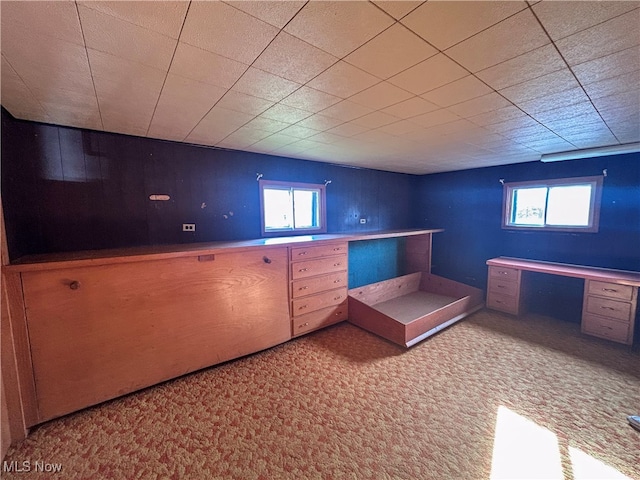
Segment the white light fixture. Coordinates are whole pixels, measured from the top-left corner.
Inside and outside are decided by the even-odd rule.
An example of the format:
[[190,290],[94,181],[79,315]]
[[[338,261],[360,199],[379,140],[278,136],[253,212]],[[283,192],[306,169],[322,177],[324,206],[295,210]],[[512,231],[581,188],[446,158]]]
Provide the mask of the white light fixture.
[[578,150],[554,153],[546,154],[542,154],[540,160],[543,162],[549,162],[569,160],[579,159],[629,153],[640,152],[640,142],[632,143]]

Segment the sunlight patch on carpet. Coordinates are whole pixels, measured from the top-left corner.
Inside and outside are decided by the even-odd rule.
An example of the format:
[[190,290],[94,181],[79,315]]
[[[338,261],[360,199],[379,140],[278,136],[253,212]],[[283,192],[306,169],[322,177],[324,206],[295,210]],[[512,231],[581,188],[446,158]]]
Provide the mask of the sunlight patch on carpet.
[[586,453],[579,449],[573,447],[569,447],[569,453],[573,472],[574,480],[600,479],[617,480],[632,480],[614,468]]

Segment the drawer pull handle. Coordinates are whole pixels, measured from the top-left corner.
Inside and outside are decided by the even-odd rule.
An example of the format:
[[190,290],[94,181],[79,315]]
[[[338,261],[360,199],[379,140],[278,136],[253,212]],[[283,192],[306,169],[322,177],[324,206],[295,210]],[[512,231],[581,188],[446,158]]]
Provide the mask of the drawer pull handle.
[[616,308],[606,306],[602,306],[599,308],[612,311],[616,311]]
[[81,282],[73,280],[75,281],[70,282],[69,287],[72,290],[76,290],[80,288],[80,283]]
[[302,286],[304,287],[300,287],[299,290],[305,290],[309,288],[308,286]]
[[307,255],[307,252],[306,251],[298,253],[299,256],[302,256]]
[[334,300],[338,300],[342,298],[342,296],[340,295],[336,297],[334,297]]
[[309,270],[307,268],[303,268],[298,270],[300,271],[298,272],[305,272]]
[[603,291],[608,292],[612,292],[614,293],[618,291],[617,289],[607,288],[602,288]]
[[332,250],[337,251],[343,250],[342,249],[341,247],[337,247]]
[[299,325],[298,329],[299,328],[302,328],[308,326],[309,324],[310,323],[306,322],[303,324]]
[[498,288],[507,288],[503,285],[497,285]]
[[339,279],[336,280],[335,279],[333,283],[341,283],[341,280]]
[[299,310],[306,309],[307,307],[307,305],[303,305],[299,307]]
[[498,273],[502,274],[503,275],[508,275],[508,272],[504,271],[499,271]]
[[268,264],[272,263],[272,261],[269,257],[265,256],[263,256],[263,259],[264,263]]
[[341,263],[334,263],[333,267],[334,266],[341,266]]
[[602,328],[605,328],[609,330],[613,330],[613,328],[609,326],[605,325],[601,325]]

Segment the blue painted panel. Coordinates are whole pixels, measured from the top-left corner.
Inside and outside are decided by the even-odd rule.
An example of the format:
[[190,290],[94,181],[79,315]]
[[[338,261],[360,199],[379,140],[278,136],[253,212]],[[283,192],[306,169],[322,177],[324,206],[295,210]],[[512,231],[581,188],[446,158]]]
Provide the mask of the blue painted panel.
[[405,273],[405,238],[383,239],[349,242],[349,289],[397,277]]

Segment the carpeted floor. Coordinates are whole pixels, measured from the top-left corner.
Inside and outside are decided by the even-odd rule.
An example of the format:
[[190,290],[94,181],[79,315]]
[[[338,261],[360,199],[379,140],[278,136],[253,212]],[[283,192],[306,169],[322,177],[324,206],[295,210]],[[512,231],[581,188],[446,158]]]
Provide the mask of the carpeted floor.
[[[443,479],[526,478],[640,478],[640,434],[627,425],[626,416],[640,411],[640,350],[581,335],[578,325],[532,315],[518,319],[483,310],[407,351],[345,322],[255,355],[211,368],[39,426],[24,442],[11,448],[3,466],[2,478],[134,479],[138,478],[247,479]],[[35,472],[38,461],[62,466],[59,474]],[[30,473],[7,472],[12,467],[29,467]]]

